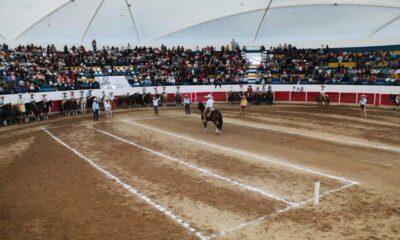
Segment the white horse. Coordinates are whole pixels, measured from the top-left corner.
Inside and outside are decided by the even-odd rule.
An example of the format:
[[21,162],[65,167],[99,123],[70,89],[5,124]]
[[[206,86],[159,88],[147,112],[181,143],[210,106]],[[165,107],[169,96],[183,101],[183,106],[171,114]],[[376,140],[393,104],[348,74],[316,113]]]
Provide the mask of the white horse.
[[81,114],[84,115],[86,114],[87,101],[86,98],[82,98],[80,101]]

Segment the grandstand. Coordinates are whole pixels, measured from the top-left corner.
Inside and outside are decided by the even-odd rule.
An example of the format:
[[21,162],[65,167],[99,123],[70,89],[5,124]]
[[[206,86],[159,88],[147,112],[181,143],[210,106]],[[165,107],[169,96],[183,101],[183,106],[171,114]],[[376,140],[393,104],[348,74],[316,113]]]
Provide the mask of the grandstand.
[[400,1],[395,0],[65,0],[0,0],[0,239],[100,239],[181,240],[350,239],[400,239],[400,141]]

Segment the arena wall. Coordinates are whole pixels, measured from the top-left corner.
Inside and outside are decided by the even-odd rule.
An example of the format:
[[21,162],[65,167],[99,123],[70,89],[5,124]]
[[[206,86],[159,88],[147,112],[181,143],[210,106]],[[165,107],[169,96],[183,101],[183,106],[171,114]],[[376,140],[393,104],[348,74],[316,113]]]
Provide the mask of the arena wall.
[[[400,94],[400,86],[344,85],[298,85],[283,84],[279,85],[272,85],[272,89],[275,93],[275,101],[282,102],[290,102],[299,103],[314,102],[317,95],[322,91],[326,93],[330,96],[331,102],[335,103],[350,104],[357,104],[360,95],[365,94],[368,100],[368,104],[379,106],[389,106],[394,105],[389,96],[392,94]],[[239,91],[247,91],[248,85],[224,85],[216,87],[212,85],[192,85],[188,86],[144,87],[135,87],[115,89],[96,89],[91,91],[91,95],[101,98],[103,95],[115,97],[126,94],[141,93],[162,93],[164,90],[168,95],[168,101],[172,102],[177,91],[183,94],[188,94],[193,102],[201,101],[205,101],[205,96],[209,94],[213,94],[215,101],[227,101],[227,96],[230,91],[238,92]],[[20,97],[26,102],[32,98],[39,102],[44,94],[48,98],[56,102],[53,111],[59,110],[59,102],[64,99],[77,98],[87,95],[88,90],[76,90],[74,91],[62,91],[16,94],[6,95],[2,95],[4,103],[16,103]],[[258,87],[261,91],[261,85],[251,85],[255,91]]]

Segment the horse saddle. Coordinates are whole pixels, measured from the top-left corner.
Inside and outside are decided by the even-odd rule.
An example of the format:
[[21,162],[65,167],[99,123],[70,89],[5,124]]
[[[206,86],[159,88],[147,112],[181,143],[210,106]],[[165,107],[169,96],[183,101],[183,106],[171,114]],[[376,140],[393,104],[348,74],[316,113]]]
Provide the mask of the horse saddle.
[[214,108],[210,108],[207,113],[206,116],[208,119],[210,117],[212,113],[215,109]]

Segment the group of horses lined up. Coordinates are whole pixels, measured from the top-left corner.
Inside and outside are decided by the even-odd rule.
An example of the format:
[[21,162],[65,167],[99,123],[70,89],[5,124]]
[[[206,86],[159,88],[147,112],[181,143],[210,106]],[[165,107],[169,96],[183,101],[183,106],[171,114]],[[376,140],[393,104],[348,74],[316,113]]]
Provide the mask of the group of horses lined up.
[[44,120],[48,119],[48,115],[51,107],[53,103],[50,99],[49,101],[31,102],[27,103],[13,104],[10,103],[0,106],[0,126],[4,126],[12,124],[23,123],[28,122],[32,120]]
[[245,92],[244,93],[238,92],[230,92],[228,96],[228,102],[232,104],[239,103],[243,95],[247,98],[249,103],[255,105],[262,105],[260,104],[272,105],[274,100],[274,93],[271,91],[264,92],[260,92],[256,91],[251,93]]
[[[28,103],[22,103],[12,104],[10,103],[0,106],[0,126],[4,126],[12,124],[26,123],[33,120],[37,121],[42,120],[48,120],[48,116],[51,109],[50,109],[53,105],[53,100],[43,100],[37,102],[33,101]],[[86,114],[87,110],[90,110],[95,97],[89,97],[85,98],[75,99],[70,99],[62,100],[60,107],[60,113],[67,116],[81,114]]]
[[[123,108],[141,108],[148,107],[152,105],[153,95],[150,93],[143,94],[139,93],[135,93],[133,94],[128,95],[130,94],[123,95],[118,97],[118,107]],[[155,94],[156,98],[160,98],[159,102],[160,106],[166,107],[168,100],[167,93],[162,93],[164,94]],[[175,99],[174,99],[176,106],[180,107],[182,103],[182,97],[179,93],[175,95]]]

